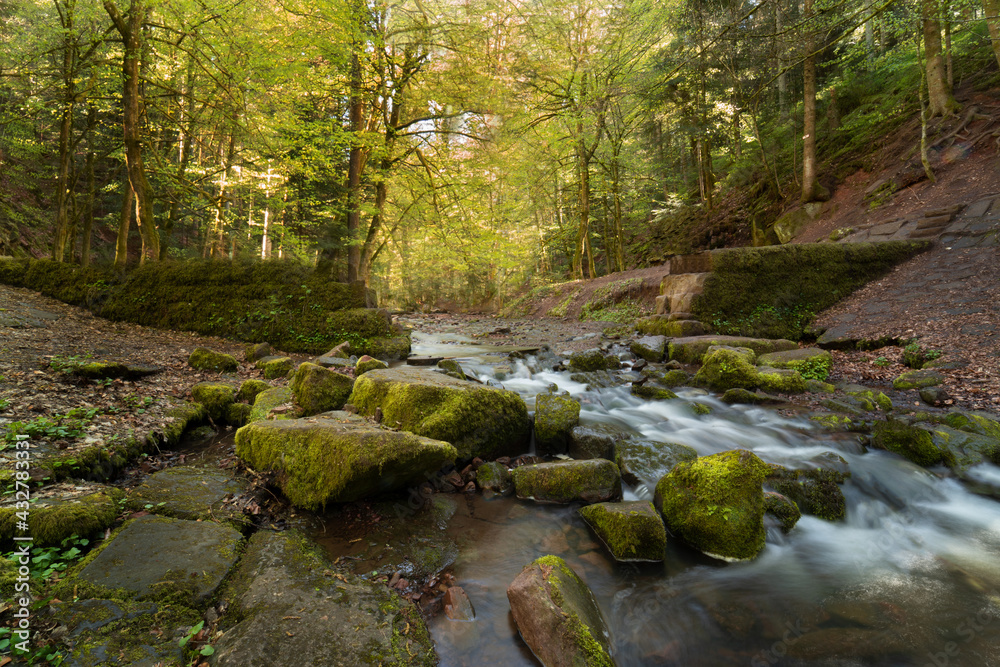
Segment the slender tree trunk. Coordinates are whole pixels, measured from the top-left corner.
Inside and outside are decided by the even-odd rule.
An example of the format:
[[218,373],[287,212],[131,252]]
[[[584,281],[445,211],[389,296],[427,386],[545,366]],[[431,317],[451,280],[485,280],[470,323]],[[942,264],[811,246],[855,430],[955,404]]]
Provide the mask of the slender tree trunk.
[[[60,122],[59,157],[59,168],[57,182],[57,200],[56,233],[53,246],[52,259],[59,262],[64,261],[70,226],[70,177],[72,157],[71,137],[74,108],[73,95],[64,106]],[[67,90],[67,95],[72,94]]]
[[[952,52],[952,22],[949,16],[946,15],[944,21],[945,49],[946,81],[948,89],[954,91],[954,76]],[[948,1],[944,0],[944,7],[947,14],[949,12]]]
[[816,137],[816,64],[814,28],[807,23],[813,14],[813,0],[805,0],[804,16],[809,34],[806,42],[807,56],[803,63],[803,87],[804,91],[803,118],[803,131],[802,190],[801,199],[803,203],[825,200],[829,196],[824,187],[819,184],[817,176]]
[[931,166],[928,152],[927,131],[928,110],[925,104],[926,70],[921,55],[920,27],[918,25],[917,34],[917,45],[918,65],[921,71],[921,79],[918,88],[918,96],[920,107],[921,135],[920,140],[920,152],[921,162],[928,180],[932,183],[937,182]]
[[185,190],[186,173],[193,153],[194,117],[194,58],[189,55],[183,96],[178,105],[180,120],[179,136],[180,148],[176,178],[176,182],[167,217],[164,225],[162,242],[160,250],[160,261],[167,259],[174,229],[179,217],[181,199]]
[[81,251],[81,264],[84,268],[90,265],[91,245],[95,203],[96,199],[96,182],[95,169],[96,153],[94,149],[97,120],[96,106],[92,103],[88,103],[87,129],[88,143],[88,152],[86,157],[87,197],[85,207]]
[[865,31],[866,56],[866,60],[869,64],[875,59],[875,39],[873,22],[875,18],[869,18],[865,23],[864,27]]
[[926,71],[928,98],[928,110],[930,119],[936,116],[948,116],[955,112],[959,107],[953,96],[945,78],[946,74],[942,55],[941,30],[936,0],[922,0],[922,11],[923,35],[925,46]]
[[776,0],[774,6],[774,17],[777,36],[775,42],[775,47],[777,51],[777,63],[778,73],[777,82],[779,114],[782,121],[787,121],[789,113],[788,94],[788,78],[786,70],[787,62],[785,56],[785,37],[783,33],[783,9],[780,0]]
[[983,0],[983,6],[985,15],[985,19],[988,29],[990,37],[991,47],[998,65],[1000,67],[1000,0]]
[[589,233],[590,199],[589,184],[589,162],[584,144],[582,122],[578,122],[577,130],[579,138],[577,144],[578,198],[578,211],[579,219],[573,259],[572,274],[574,279],[583,279],[583,259],[588,247],[587,240]]
[[130,187],[126,185],[120,214],[116,246],[116,251],[114,263],[114,267],[119,270],[124,269],[127,263],[128,245],[128,239],[132,216],[132,209],[134,205],[134,195]]
[[351,97],[349,103],[349,114],[350,130],[354,136],[349,156],[348,177],[348,254],[347,281],[352,282],[362,279],[360,274],[362,250],[360,237],[361,217],[361,177],[363,166],[363,148],[360,142],[364,111],[360,58],[356,50],[361,47],[357,45],[351,59]]

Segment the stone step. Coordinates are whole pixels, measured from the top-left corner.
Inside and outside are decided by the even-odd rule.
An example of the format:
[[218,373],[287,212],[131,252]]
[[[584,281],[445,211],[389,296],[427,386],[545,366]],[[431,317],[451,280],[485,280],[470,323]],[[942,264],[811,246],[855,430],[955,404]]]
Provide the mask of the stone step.
[[943,227],[930,228],[918,229],[912,232],[909,237],[912,239],[927,238],[937,236],[943,231]]
[[993,198],[985,198],[977,201],[969,205],[964,212],[963,217],[966,218],[980,217],[985,215],[993,201]]
[[931,209],[924,212],[924,217],[927,218],[936,217],[946,215],[950,217],[956,214],[964,208],[964,204],[955,204],[949,206]]
[[952,216],[948,215],[941,215],[943,216],[929,217],[925,217],[917,222],[917,229],[924,229],[936,227],[943,227],[950,223]]

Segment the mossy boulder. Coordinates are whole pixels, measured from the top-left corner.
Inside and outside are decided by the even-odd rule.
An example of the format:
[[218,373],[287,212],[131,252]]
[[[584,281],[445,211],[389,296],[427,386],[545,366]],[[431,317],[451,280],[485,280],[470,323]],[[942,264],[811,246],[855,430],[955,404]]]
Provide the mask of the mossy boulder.
[[701,322],[697,320],[680,320],[672,319],[667,315],[652,315],[636,321],[635,328],[641,334],[671,337],[684,337],[704,335],[708,332],[707,327]]
[[226,423],[237,428],[249,423],[251,414],[253,409],[252,406],[246,403],[233,403],[227,408],[225,419]]
[[15,536],[30,535],[35,546],[59,545],[63,540],[75,534],[81,537],[87,537],[113,525],[118,515],[118,503],[125,496],[119,489],[81,482],[74,484],[60,484],[47,488],[44,494],[36,494],[38,498],[31,506],[28,516],[28,531],[15,530],[18,522],[16,500],[12,493],[0,503],[0,544],[11,545]]
[[931,435],[927,430],[896,420],[891,419],[886,421],[879,421],[875,425],[872,441],[873,446],[894,452],[921,466],[929,466],[941,463],[944,459],[944,454],[935,444]]
[[804,393],[807,389],[804,379],[797,370],[782,368],[760,367],[758,373],[759,388],[766,392],[789,394],[794,393]]
[[[846,500],[839,486],[850,474],[832,468],[790,469],[772,463],[765,484],[781,494],[793,500],[801,511],[829,521],[837,521],[846,518]],[[847,464],[841,459],[845,470]]]
[[575,572],[558,556],[543,556],[524,568],[506,590],[513,617],[521,637],[542,665],[568,667],[576,665],[590,667],[614,667],[611,651],[610,635],[603,617],[591,591]]
[[302,408],[304,417],[333,410],[338,410],[344,406],[352,392],[355,379],[337,372],[309,362],[304,362],[298,368],[289,383],[297,404]]
[[562,395],[550,393],[539,393],[535,399],[535,413],[534,426],[535,444],[539,455],[566,453],[568,448],[570,431],[579,423],[580,403],[566,395]]
[[855,421],[851,417],[832,413],[818,413],[809,415],[809,419],[821,426],[824,430],[836,432],[849,430],[855,426]]
[[236,390],[232,385],[213,382],[199,382],[191,388],[192,399],[205,407],[212,420],[219,421],[224,420],[228,412],[229,406],[233,404],[235,400]]
[[460,364],[456,361],[452,359],[445,359],[438,362],[437,367],[447,374],[460,380],[466,380],[467,378]]
[[272,355],[273,353],[271,345],[266,342],[261,343],[247,345],[244,353],[246,362],[254,363],[258,360]]
[[[258,394],[255,399],[250,413],[248,417],[248,422],[254,422],[272,418],[271,411],[286,405],[290,408],[294,399],[294,395],[291,388],[287,386],[275,387],[264,391]],[[280,414],[275,418],[289,418],[284,414]]]
[[617,462],[618,458],[617,445],[630,437],[630,432],[616,425],[605,423],[597,423],[576,426],[569,432],[569,444],[567,452],[572,459],[584,460],[601,458]]
[[262,530],[251,537],[239,565],[221,595],[231,609],[224,636],[212,642],[216,650],[212,663],[217,667],[247,667],[251,665],[274,667],[301,667],[305,665],[385,665],[416,667],[432,667],[438,663],[428,631],[417,607],[381,583],[334,571],[332,564],[317,552],[306,537],[296,531],[275,532]]
[[506,496],[512,494],[514,490],[513,477],[505,465],[495,462],[485,462],[476,471],[476,483],[478,487],[485,495],[490,497],[495,495]]
[[986,435],[955,429],[945,424],[935,424],[929,430],[934,445],[944,453],[943,459],[947,462],[950,467],[962,476],[972,467],[985,463],[1000,465],[1000,439]]
[[188,364],[193,368],[197,370],[221,372],[234,372],[238,369],[239,365],[236,359],[228,354],[218,352],[202,347],[197,347],[191,353],[188,360]]
[[753,349],[748,347],[725,345],[712,345],[707,348],[704,356],[702,358],[702,363],[704,363],[704,359],[713,353],[718,350],[727,350],[735,352],[739,354],[749,363],[755,365],[757,356]]
[[641,358],[654,363],[662,362],[666,353],[667,337],[660,335],[654,336],[646,336],[634,341],[630,344],[630,349],[633,354]]
[[659,383],[655,382],[633,383],[630,388],[630,393],[635,396],[650,400],[672,400],[678,398],[677,394],[667,387]]
[[726,347],[721,347],[705,355],[703,364],[694,378],[693,383],[717,391],[724,391],[731,388],[756,389],[759,384],[758,372],[754,365],[749,362],[744,354],[736,350]]
[[813,379],[806,379],[806,391],[812,393],[833,393],[836,391],[836,387],[832,384]]
[[832,356],[829,351],[816,348],[801,348],[764,354],[759,356],[756,362],[758,366],[767,366],[775,368],[783,368],[798,371],[803,378],[824,381],[828,377],[832,362]]
[[756,392],[741,388],[733,388],[725,391],[721,399],[724,402],[731,405],[742,404],[761,405],[775,403],[780,403],[781,399],[771,396],[760,391]]
[[546,503],[564,503],[577,502],[592,503],[618,499],[622,496],[620,471],[613,462],[602,459],[566,461],[520,466],[512,471],[516,495],[522,499],[528,499]]
[[710,346],[721,346],[749,348],[758,356],[764,354],[780,351],[798,349],[798,345],[793,341],[782,339],[766,339],[737,336],[715,336],[708,335],[677,338],[670,340],[668,358],[690,364],[701,363],[704,356]]
[[260,472],[276,472],[279,487],[294,505],[308,509],[317,509],[331,502],[350,502],[423,482],[445,465],[455,461],[458,452],[450,444],[405,432],[380,428],[357,416],[342,412],[329,412],[307,419],[257,421],[239,429],[236,434],[236,453],[248,466]]
[[948,413],[944,419],[945,423],[952,428],[993,438],[1000,439],[1000,417],[986,412],[969,412],[956,410]]
[[654,562],[663,560],[666,546],[666,533],[662,518],[649,501],[631,501],[625,502],[593,504],[579,509],[580,514],[616,560],[620,562],[650,561]]
[[292,370],[294,366],[294,362],[290,357],[276,356],[270,356],[258,360],[255,365],[258,369],[262,370],[265,379],[277,379],[286,377]]
[[248,379],[241,384],[236,395],[236,400],[252,404],[260,393],[270,389],[271,385],[261,380],[255,379]]
[[801,512],[795,502],[789,498],[779,493],[772,491],[767,491],[764,495],[764,499],[765,513],[772,516],[777,519],[783,532],[787,533],[791,531],[801,517]]
[[864,398],[858,398],[853,396],[846,395],[836,398],[828,398],[820,400],[820,405],[831,411],[855,417],[863,417],[868,412],[874,411],[877,407],[874,402]]
[[401,367],[367,372],[356,380],[349,402],[363,415],[371,416],[381,407],[384,425],[405,430],[437,440],[449,442],[455,446],[461,459],[470,459],[477,456],[492,457],[524,451],[529,441],[531,426],[526,405],[519,395],[510,391],[489,387],[416,368]]
[[573,354],[568,361],[568,365],[571,370],[582,372],[590,372],[602,370],[615,370],[621,368],[621,362],[617,357],[606,354],[600,350],[596,349],[593,349]]
[[[357,362],[355,367],[356,375],[357,377],[371,370],[384,369],[388,368],[390,366],[385,362],[367,355],[363,355]],[[460,379],[465,379],[464,376]]]
[[686,385],[691,381],[691,375],[683,370],[679,369],[673,369],[664,373],[658,380],[660,384],[670,388]]
[[934,370],[923,369],[905,372],[893,380],[893,388],[897,390],[906,390],[919,389],[943,384],[945,379],[943,375]]
[[128,377],[130,374],[128,365],[118,362],[111,362],[93,361],[74,366],[71,371],[73,375],[91,380]]
[[769,471],[768,466],[755,455],[747,450],[733,450],[678,464],[657,483],[654,502],[671,533],[705,554],[727,561],[750,560],[760,552],[765,543],[763,481]]

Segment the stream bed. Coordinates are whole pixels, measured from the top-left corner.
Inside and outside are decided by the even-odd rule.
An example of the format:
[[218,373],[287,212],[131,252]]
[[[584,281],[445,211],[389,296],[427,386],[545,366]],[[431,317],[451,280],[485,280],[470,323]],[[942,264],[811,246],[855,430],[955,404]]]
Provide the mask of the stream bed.
[[[805,515],[788,535],[770,526],[765,550],[752,562],[729,564],[709,558],[669,538],[665,562],[654,564],[616,564],[579,516],[575,506],[542,505],[510,498],[487,500],[480,495],[456,495],[444,529],[456,549],[449,572],[468,595],[475,610],[475,621],[454,621],[439,613],[428,622],[443,667],[502,665],[509,667],[538,665],[517,634],[506,597],[506,588],[525,565],[545,554],[561,555],[591,588],[610,628],[618,667],[665,665],[841,665],[1000,665],[1000,503],[970,492],[958,481],[914,465],[893,454],[864,448],[855,434],[827,432],[802,417],[788,417],[773,409],[727,405],[701,390],[682,388],[676,401],[648,401],[631,396],[627,386],[591,390],[565,373],[533,367],[533,359],[509,361],[461,336],[415,336],[414,354],[451,356],[482,381],[493,380],[522,395],[531,410],[535,395],[555,384],[581,402],[581,424],[610,423],[631,430],[646,441],[682,443],[703,456],[736,448],[749,449],[765,461],[805,469],[816,455],[832,451],[847,460],[852,476],[842,487],[847,501],[847,520],[833,523]],[[625,499],[650,499],[659,471],[646,471],[646,482],[625,489]],[[336,536],[319,540],[334,558],[350,555],[354,540]],[[976,471],[978,478],[997,487],[1000,468],[986,464]],[[689,403],[708,405],[712,412],[698,416]]]

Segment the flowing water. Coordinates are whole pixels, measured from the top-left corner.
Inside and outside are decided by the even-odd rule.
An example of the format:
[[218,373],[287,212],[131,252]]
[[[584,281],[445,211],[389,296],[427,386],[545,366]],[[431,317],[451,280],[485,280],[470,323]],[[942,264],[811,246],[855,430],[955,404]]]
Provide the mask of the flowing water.
[[[452,572],[475,606],[476,620],[462,623],[440,615],[429,623],[443,666],[482,665],[529,666],[537,663],[513,627],[505,590],[523,566],[543,554],[564,557],[593,591],[611,631],[617,665],[936,665],[1000,666],[1000,504],[991,498],[972,494],[954,479],[938,476],[884,451],[865,451],[855,435],[826,433],[805,419],[786,417],[771,409],[729,406],[700,390],[679,390],[682,401],[654,402],[630,396],[627,386],[591,391],[562,372],[531,370],[533,360],[507,362],[456,335],[444,340],[427,334],[417,339],[414,354],[445,354],[484,381],[495,378],[498,361],[513,367],[501,375],[503,386],[522,395],[531,410],[535,395],[554,383],[582,402],[581,424],[605,422],[628,428],[648,441],[682,443],[706,455],[737,448],[750,449],[765,461],[803,469],[816,454],[833,451],[848,461],[852,475],[843,487],[848,507],[846,520],[834,523],[805,515],[789,535],[770,527],[766,549],[751,563],[724,564],[671,541],[662,565],[616,565],[588,530],[574,507],[539,505],[514,499],[484,500],[480,495],[461,502],[448,527],[460,549]],[[986,487],[1000,485],[1000,468],[984,464],[975,473]],[[657,473],[645,483],[626,490],[626,498],[650,498]],[[695,416],[687,401],[704,403],[712,409],[709,415]]]

